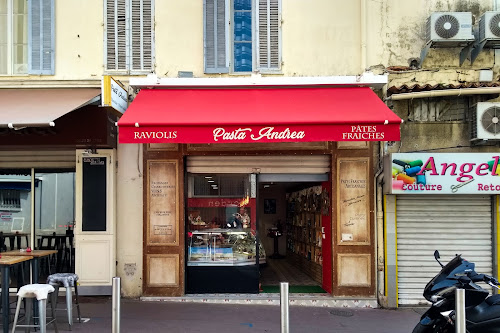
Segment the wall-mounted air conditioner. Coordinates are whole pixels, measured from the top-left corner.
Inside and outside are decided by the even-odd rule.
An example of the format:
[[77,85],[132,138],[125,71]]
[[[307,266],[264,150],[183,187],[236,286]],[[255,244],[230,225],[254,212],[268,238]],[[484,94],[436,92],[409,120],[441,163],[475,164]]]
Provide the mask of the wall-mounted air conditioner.
[[446,47],[461,47],[462,49],[460,53],[460,66],[465,60],[469,54],[475,39],[472,29],[472,12],[434,12],[428,17],[426,27],[426,43],[421,52],[421,64],[431,48]]
[[471,62],[472,64],[484,47],[485,48],[500,48],[500,12],[492,11],[488,11],[483,14],[480,18],[476,33],[477,37],[474,47],[471,53]]
[[434,12],[427,20],[427,43],[431,43],[434,46],[450,47],[457,46],[465,46],[471,43],[475,39],[472,30],[472,12]]
[[471,132],[471,141],[486,140],[500,140],[500,102],[478,102],[476,108],[472,113]]

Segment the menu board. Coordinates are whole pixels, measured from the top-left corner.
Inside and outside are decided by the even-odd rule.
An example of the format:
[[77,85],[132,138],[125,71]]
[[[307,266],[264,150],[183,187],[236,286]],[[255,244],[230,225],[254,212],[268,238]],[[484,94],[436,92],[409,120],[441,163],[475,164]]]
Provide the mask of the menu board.
[[178,195],[177,186],[178,180],[177,165],[177,161],[148,161],[148,168],[148,245],[179,245],[178,211]]
[[367,158],[361,158],[347,159],[338,159],[338,168],[337,191],[338,202],[337,219],[338,233],[337,231],[338,244],[343,245],[365,245],[370,243],[369,232],[369,164]]
[[107,202],[106,198],[107,182],[107,157],[95,156],[91,157],[83,157],[82,162],[83,183],[82,196],[82,231],[106,231],[107,227]]

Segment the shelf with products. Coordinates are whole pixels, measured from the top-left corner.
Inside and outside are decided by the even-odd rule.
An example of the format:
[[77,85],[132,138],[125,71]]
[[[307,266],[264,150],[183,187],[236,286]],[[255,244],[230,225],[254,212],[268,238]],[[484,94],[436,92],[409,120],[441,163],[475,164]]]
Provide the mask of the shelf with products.
[[322,219],[324,210],[322,205],[324,196],[322,186],[315,186],[304,190],[287,194],[287,198],[286,241],[287,255],[295,259],[298,265],[307,271],[307,267],[302,266],[308,266],[310,271],[318,271],[317,267],[311,268],[314,266],[322,267],[322,248],[323,244]]

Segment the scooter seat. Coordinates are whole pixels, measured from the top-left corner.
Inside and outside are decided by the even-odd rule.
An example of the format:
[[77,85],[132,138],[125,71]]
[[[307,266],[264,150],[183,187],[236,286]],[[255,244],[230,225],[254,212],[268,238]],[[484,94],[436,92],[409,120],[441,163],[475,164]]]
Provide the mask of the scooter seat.
[[500,305],[500,295],[494,295],[487,298],[486,298],[485,302],[489,305]]

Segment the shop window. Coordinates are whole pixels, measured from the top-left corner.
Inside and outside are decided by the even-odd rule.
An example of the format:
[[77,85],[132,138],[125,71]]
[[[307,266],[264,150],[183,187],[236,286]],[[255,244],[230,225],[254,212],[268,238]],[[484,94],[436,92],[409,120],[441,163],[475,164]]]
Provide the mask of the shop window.
[[235,73],[265,72],[281,72],[281,0],[204,0],[204,57],[206,73],[227,73],[231,71]]
[[154,0],[106,0],[105,21],[105,67],[106,71],[118,74],[142,74],[152,72],[154,65]]
[[[188,244],[188,266],[236,266],[255,265],[257,252],[255,239],[256,231],[255,219],[256,211],[256,203],[255,198],[249,198],[250,182],[249,175],[191,174],[187,177],[189,189],[188,193],[187,218]],[[261,262],[265,261],[265,250],[260,246],[259,255]]]
[[50,75],[54,75],[54,0],[0,0],[0,75],[10,75],[29,74]]
[[6,211],[15,210],[20,210],[21,208],[21,199],[20,190],[6,189],[0,189],[0,210],[8,210]]

